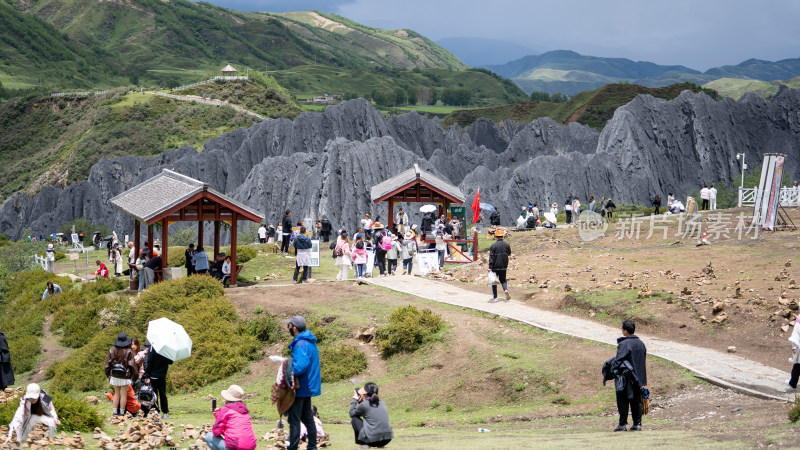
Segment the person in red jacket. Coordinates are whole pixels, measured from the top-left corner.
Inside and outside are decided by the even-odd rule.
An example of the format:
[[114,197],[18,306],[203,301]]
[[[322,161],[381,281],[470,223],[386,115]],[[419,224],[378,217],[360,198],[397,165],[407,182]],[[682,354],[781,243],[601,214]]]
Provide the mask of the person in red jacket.
[[209,447],[213,450],[252,450],[256,448],[257,443],[248,409],[244,402],[244,391],[239,385],[232,385],[226,390],[221,391],[221,396],[227,402],[224,406],[215,410],[215,422],[211,431],[206,434],[205,439]]
[[[127,398],[126,402],[125,411],[135,415],[141,410],[141,404],[136,400],[135,396],[135,392],[132,385],[128,385],[127,394]],[[114,393],[106,392],[106,396],[113,404]]]
[[104,263],[99,260],[96,260],[96,265],[98,266],[98,270],[95,273],[96,276],[101,276],[105,278],[108,278],[108,270]]

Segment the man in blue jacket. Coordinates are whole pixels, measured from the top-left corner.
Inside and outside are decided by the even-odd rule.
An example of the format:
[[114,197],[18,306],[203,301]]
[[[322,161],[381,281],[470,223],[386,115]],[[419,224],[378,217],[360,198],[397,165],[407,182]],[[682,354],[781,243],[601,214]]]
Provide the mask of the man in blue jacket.
[[306,327],[306,320],[301,316],[297,315],[285,321],[289,332],[294,337],[289,346],[293,362],[293,372],[297,384],[295,401],[287,413],[290,429],[288,450],[294,450],[298,448],[300,437],[300,425],[301,421],[306,427],[308,432],[308,450],[316,450],[316,428],[311,407],[311,397],[321,396],[321,383],[320,364],[316,338]]

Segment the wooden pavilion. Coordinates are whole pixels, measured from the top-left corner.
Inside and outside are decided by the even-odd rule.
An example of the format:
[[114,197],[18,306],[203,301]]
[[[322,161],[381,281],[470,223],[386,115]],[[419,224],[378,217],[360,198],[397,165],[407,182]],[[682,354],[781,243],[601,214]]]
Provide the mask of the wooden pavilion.
[[236,69],[229,64],[220,70],[223,76],[232,76],[236,75],[237,71]]
[[450,204],[461,204],[465,201],[465,197],[457,187],[419,168],[418,164],[414,164],[414,167],[403,172],[372,187],[371,192],[371,200],[375,204],[388,200],[388,215],[390,224],[394,217],[394,203],[409,202],[439,203],[439,213],[437,217],[445,214]]
[[231,272],[230,283],[235,286],[239,269],[236,257],[238,221],[247,220],[261,223],[265,217],[257,211],[221,193],[209,188],[205,183],[165,168],[160,174],[110,199],[112,205],[135,220],[134,243],[137,256],[140,250],[141,223],[148,227],[148,241],[152,247],[154,233],[153,226],[159,224],[161,228],[161,249],[162,265],[167,268],[168,258],[168,228],[171,223],[179,221],[198,221],[198,247],[203,246],[204,222],[214,222],[214,255],[219,254],[220,242],[220,228],[223,221],[231,225]]
[[[463,204],[466,198],[459,188],[419,168],[418,164],[414,164],[414,167],[403,172],[372,187],[371,192],[371,199],[374,205],[388,200],[388,218],[387,229],[391,229],[394,218],[394,204],[406,202],[434,203],[439,205],[438,216],[445,215],[451,204]],[[451,256],[445,261],[456,263],[474,262],[477,251],[477,232],[472,240],[458,239],[447,239]],[[473,250],[472,257],[459,249],[458,244],[471,243]],[[427,232],[423,232],[421,237],[423,241],[431,242],[434,240],[426,238]]]

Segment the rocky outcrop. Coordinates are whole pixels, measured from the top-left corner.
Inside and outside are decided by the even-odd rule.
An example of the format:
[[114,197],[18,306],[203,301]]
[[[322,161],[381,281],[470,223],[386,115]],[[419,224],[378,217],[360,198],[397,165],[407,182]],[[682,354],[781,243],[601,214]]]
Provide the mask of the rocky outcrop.
[[702,183],[735,178],[739,168],[734,154],[744,152],[753,166],[765,152],[782,152],[788,154],[787,171],[797,176],[800,144],[800,92],[784,89],[769,101],[748,94],[739,101],[714,99],[687,91],[669,102],[643,94],[617,110],[602,132],[574,123],[564,126],[545,118],[524,125],[506,121],[499,125],[482,119],[467,127],[443,128],[438,119],[427,119],[414,112],[387,119],[361,98],[329,107],[322,113],[306,113],[293,120],[270,120],[208,140],[202,153],[188,147],[169,151],[155,158],[125,157],[97,162],[87,180],[63,189],[45,188],[33,198],[21,193],[8,200],[0,211],[0,231],[17,239],[27,227],[35,234],[47,234],[63,223],[79,217],[105,223],[117,230],[131,230],[132,221],[108,205],[109,198],[167,168],[198,179],[264,212],[268,222],[276,223],[285,209],[293,209],[295,217],[316,219],[326,214],[336,225],[352,229],[365,211],[386,218],[385,206],[369,204],[370,187],[415,164],[457,184],[470,200],[480,186],[483,200],[494,204],[509,221],[523,203],[562,203],[570,195],[612,196],[617,202],[649,203],[654,195],[675,192],[679,196],[698,189]]

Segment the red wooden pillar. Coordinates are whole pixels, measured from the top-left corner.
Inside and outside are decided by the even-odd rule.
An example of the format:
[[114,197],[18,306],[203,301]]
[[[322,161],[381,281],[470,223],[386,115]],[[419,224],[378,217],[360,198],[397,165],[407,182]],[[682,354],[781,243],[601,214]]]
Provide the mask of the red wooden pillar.
[[204,226],[203,227],[204,223],[202,220],[199,220],[198,225],[198,242],[197,246],[202,248],[203,244]]
[[151,252],[154,248],[153,243],[154,245],[153,225],[149,223],[148,228],[148,245]]
[[234,287],[237,283],[237,254],[236,250],[237,244],[237,231],[238,227],[237,220],[237,212],[232,212],[231,231],[231,272],[230,285]]
[[221,223],[219,220],[215,220],[214,223],[214,259],[216,259],[216,255],[219,253],[220,249],[220,227]]
[[[141,248],[140,244],[140,234],[141,232],[140,227],[140,223],[139,221],[135,219],[134,243],[135,258],[138,259],[139,253]],[[135,259],[134,262],[135,264]]]
[[165,217],[161,222],[161,249],[162,267],[162,271],[168,267],[169,267],[168,260],[168,222]]
[[393,214],[394,208],[393,210],[394,203],[391,197],[388,201],[388,218],[386,228],[389,231],[393,233],[395,231],[393,226],[394,220],[394,212]]

